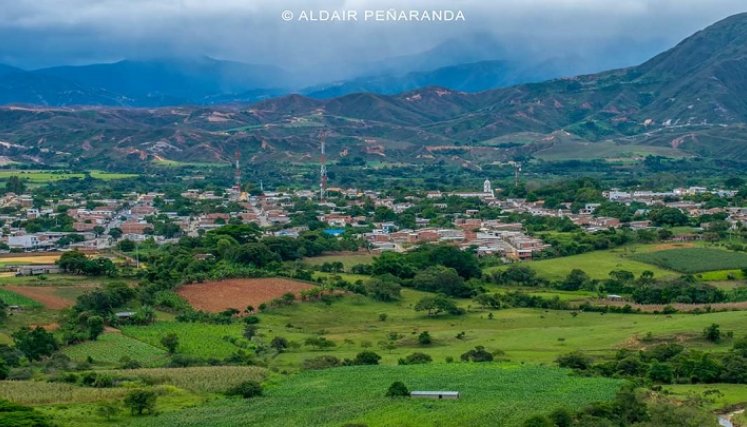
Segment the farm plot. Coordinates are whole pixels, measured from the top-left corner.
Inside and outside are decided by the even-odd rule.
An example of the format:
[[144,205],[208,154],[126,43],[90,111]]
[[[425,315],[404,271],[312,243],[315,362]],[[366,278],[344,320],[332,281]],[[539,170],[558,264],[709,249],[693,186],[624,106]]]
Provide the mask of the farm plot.
[[41,254],[39,255],[8,256],[0,257],[0,266],[20,265],[35,264],[53,264],[60,258],[60,254]]
[[120,398],[126,394],[128,390],[121,388],[104,388],[80,387],[63,383],[55,383],[31,380],[33,381],[0,381],[0,398],[9,400],[19,404],[50,404],[91,403]]
[[241,349],[240,345],[233,344],[233,339],[240,343],[245,341],[240,340],[243,327],[239,324],[224,325],[196,323],[168,322],[160,321],[147,326],[125,326],[121,328],[123,334],[146,343],[154,347],[163,348],[160,339],[168,333],[175,333],[179,339],[178,352],[189,355],[204,358],[224,358]]
[[[135,425],[226,426],[232,425],[297,426],[330,426],[351,425],[392,426],[424,426],[429,425],[452,426],[519,426],[532,414],[551,411],[559,407],[578,408],[593,402],[612,399],[622,381],[603,378],[584,378],[571,375],[569,371],[544,367],[501,367],[496,364],[467,364],[460,363],[410,366],[361,366],[302,372],[268,389],[261,399],[243,402],[225,400],[212,402],[202,407],[161,415],[157,421],[143,419]],[[455,390],[461,393],[460,401],[401,399],[388,398],[383,395],[393,381],[401,381],[412,390]]]
[[0,288],[0,299],[4,302],[9,305],[16,305],[25,308],[39,308],[43,306],[40,303],[32,299],[25,296],[9,290],[5,288]]
[[88,341],[75,345],[69,346],[64,348],[63,353],[75,361],[85,361],[89,355],[96,363],[101,363],[114,366],[119,363],[121,359],[125,356],[142,364],[149,367],[163,365],[168,359],[165,351],[152,345],[124,335],[117,332],[106,333],[98,337],[97,341]]
[[684,273],[696,273],[709,271],[724,270],[747,268],[747,254],[718,249],[704,248],[688,248],[684,249],[675,249],[646,253],[635,254],[632,258],[650,264]]
[[292,293],[298,295],[301,291],[313,288],[311,284],[283,278],[260,278],[258,279],[236,279],[186,285],[178,290],[179,295],[186,299],[192,306],[198,309],[213,312],[219,312],[231,308],[242,310],[248,306],[256,307],[273,299],[278,298],[287,293]]
[[76,287],[68,286],[61,287],[49,286],[42,287],[40,286],[5,286],[4,289],[36,301],[47,308],[57,310],[66,308],[72,306],[75,302],[75,297],[93,287],[86,285]]
[[204,367],[170,368],[140,369],[117,370],[105,371],[115,377],[120,376],[146,378],[160,384],[169,384],[184,389],[199,393],[203,392],[212,393],[222,392],[244,381],[251,380],[262,382],[267,376],[267,369],[254,366],[206,366]]

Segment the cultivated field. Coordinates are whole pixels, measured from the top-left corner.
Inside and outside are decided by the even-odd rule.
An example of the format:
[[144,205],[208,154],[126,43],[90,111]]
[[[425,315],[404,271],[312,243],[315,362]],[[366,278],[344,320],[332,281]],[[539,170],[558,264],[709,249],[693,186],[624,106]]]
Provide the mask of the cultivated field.
[[709,271],[724,270],[747,268],[747,254],[743,253],[709,248],[687,248],[685,249],[676,249],[666,250],[648,253],[636,254],[633,258],[638,261],[644,262],[665,268],[685,273],[696,273]]
[[235,279],[186,285],[179,288],[178,293],[197,309],[215,312],[219,312],[231,308],[242,310],[248,306],[258,307],[260,304],[268,302],[289,292],[298,295],[301,291],[313,288],[311,284],[284,278],[260,278],[256,279]]
[[119,376],[148,378],[159,384],[169,384],[177,387],[195,392],[216,393],[224,392],[234,386],[244,381],[251,380],[262,382],[267,376],[267,370],[261,367],[249,366],[206,366],[202,367],[172,368],[140,369],[134,369],[103,371],[115,377]]
[[55,383],[40,381],[0,381],[0,398],[21,404],[44,404],[89,403],[118,398],[122,397],[127,393],[127,389],[80,387],[63,383]]
[[[12,176],[18,176],[22,179],[35,184],[40,184],[76,178],[81,179],[86,178],[84,173],[73,172],[62,170],[46,170],[42,171],[38,170],[0,170],[0,181],[4,180]],[[137,174],[113,173],[98,171],[90,171],[91,178],[106,180],[121,179],[137,177]]]
[[79,286],[65,286],[61,287],[51,286],[6,286],[2,288],[31,299],[40,303],[45,307],[49,309],[60,310],[72,306],[75,302],[76,296],[83,293],[93,288],[87,285]]
[[237,323],[226,325],[164,321],[158,321],[151,325],[145,326],[125,326],[121,328],[123,334],[162,350],[161,338],[168,333],[175,333],[179,338],[179,352],[189,355],[205,358],[224,358],[242,348],[230,342],[227,338],[233,338],[243,340],[241,337],[242,325]]
[[0,287],[0,299],[4,302],[9,305],[17,305],[23,308],[38,308],[42,306],[40,303],[28,297],[16,292],[9,290],[12,287]]
[[[388,426],[519,426],[532,414],[551,411],[562,406],[576,409],[593,402],[611,399],[622,381],[603,378],[584,378],[571,375],[569,371],[554,368],[536,367],[501,366],[497,364],[477,364],[455,363],[411,366],[361,366],[302,372],[268,389],[263,397],[246,402],[227,400],[210,402],[201,407],[163,415],[156,419],[141,418],[134,425],[224,426],[245,425],[280,426],[330,426],[353,425]],[[412,390],[455,390],[461,393],[459,401],[403,399],[394,399],[383,396],[393,381],[402,381]]]
[[0,266],[13,265],[42,264],[53,264],[60,258],[61,254],[49,254],[29,255],[15,256],[8,254],[0,257]]
[[165,350],[116,332],[111,332],[100,335],[96,341],[88,341],[63,348],[63,353],[75,361],[81,362],[86,360],[90,356],[96,363],[116,366],[124,356],[128,357],[139,362],[144,366],[160,366],[164,364],[168,361]]

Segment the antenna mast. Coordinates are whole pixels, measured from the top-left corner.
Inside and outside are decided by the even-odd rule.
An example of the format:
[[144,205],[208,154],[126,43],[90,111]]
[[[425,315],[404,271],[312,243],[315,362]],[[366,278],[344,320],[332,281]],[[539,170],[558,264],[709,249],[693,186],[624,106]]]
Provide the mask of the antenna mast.
[[240,194],[241,192],[241,183],[240,160],[240,151],[237,149],[235,153],[235,181],[234,185],[236,192]]
[[320,132],[321,155],[320,156],[320,201],[324,201],[326,197],[327,185],[327,172],[326,165],[325,142],[327,133],[325,129]]

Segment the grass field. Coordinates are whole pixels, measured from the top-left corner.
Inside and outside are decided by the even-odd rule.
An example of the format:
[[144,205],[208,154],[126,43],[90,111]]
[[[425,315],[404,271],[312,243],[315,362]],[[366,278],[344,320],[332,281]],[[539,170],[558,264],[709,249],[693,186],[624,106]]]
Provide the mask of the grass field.
[[716,410],[726,407],[731,407],[738,404],[743,404],[747,403],[747,386],[740,384],[686,384],[682,385],[668,385],[663,388],[673,395],[683,400],[689,397],[696,396],[700,396],[710,401],[709,406],[711,409]]
[[717,249],[705,248],[687,248],[683,249],[676,249],[666,250],[648,253],[637,254],[633,256],[635,260],[684,273],[695,273],[711,271],[747,268],[747,254]]
[[305,258],[303,259],[304,263],[314,266],[321,265],[327,262],[342,262],[346,271],[349,271],[351,267],[357,264],[371,264],[375,255],[363,253],[364,254],[352,254],[332,255],[328,255],[316,257]]
[[[609,272],[615,270],[628,270],[637,276],[644,271],[652,271],[658,279],[679,276],[676,272],[662,268],[633,259],[636,253],[647,250],[647,247],[629,246],[610,250],[597,251],[565,257],[534,261],[529,261],[522,264],[533,268],[541,277],[551,280],[560,280],[566,276],[574,269],[580,269],[584,271],[592,278],[601,280],[609,277]],[[506,265],[485,269],[489,272],[507,268]]]
[[95,363],[113,366],[118,365],[122,357],[126,356],[131,359],[139,361],[142,365],[147,367],[160,366],[166,363],[168,359],[164,350],[130,337],[124,335],[120,333],[106,333],[98,337],[97,341],[87,341],[80,344],[70,346],[63,348],[63,353],[73,360],[81,362],[86,360],[88,356],[92,357]]
[[[40,184],[76,178],[83,179],[86,175],[82,173],[59,170],[0,170],[0,180],[4,180],[12,176],[17,176],[33,184]],[[90,171],[91,178],[106,180],[123,179],[137,177],[138,175],[134,174],[116,173],[112,173],[100,171]]]
[[262,382],[267,378],[267,370],[261,367],[249,366],[207,366],[203,367],[171,368],[113,370],[104,372],[109,373],[113,376],[138,377],[149,378],[160,384],[169,384],[184,389],[200,393],[221,393],[244,381],[251,380]]
[[[361,296],[347,296],[330,307],[322,303],[305,303],[273,310],[260,316],[260,339],[267,342],[277,335],[300,344],[310,337],[322,335],[336,343],[335,347],[322,351],[303,345],[281,354],[270,361],[272,366],[295,370],[305,359],[324,354],[331,354],[339,358],[351,358],[367,347],[382,355],[382,364],[396,364],[398,359],[416,351],[427,353],[436,361],[443,361],[448,357],[458,359],[461,354],[477,345],[482,345],[491,351],[499,349],[505,351],[512,362],[552,363],[558,355],[580,349],[596,356],[610,356],[620,347],[636,347],[642,345],[636,340],[650,332],[657,338],[668,339],[682,338],[689,341],[687,345],[702,349],[723,350],[731,345],[726,342],[716,345],[702,341],[700,332],[711,323],[719,323],[723,331],[735,331],[738,337],[747,327],[747,316],[740,312],[724,312],[703,314],[698,316],[679,314],[669,316],[657,315],[604,314],[581,312],[574,317],[570,312],[533,309],[511,309],[491,311],[475,310],[474,303],[468,300],[460,301],[461,307],[473,306],[465,316],[428,317],[412,308],[425,293],[404,289],[402,301],[391,303],[376,302]],[[429,331],[434,343],[425,347],[418,343],[417,336],[421,331]],[[386,314],[386,321],[379,320],[380,314]],[[394,340],[390,339],[393,332],[396,336]],[[463,331],[464,337],[456,338]]]
[[218,325],[199,323],[189,323],[165,321],[159,321],[149,326],[126,326],[121,329],[123,334],[158,348],[163,348],[160,342],[161,338],[168,333],[174,332],[179,338],[179,351],[185,354],[205,358],[223,358],[232,354],[241,348],[228,341],[223,337],[241,338],[242,324]]
[[[518,426],[539,408],[547,413],[558,407],[578,408],[595,401],[610,400],[622,381],[603,378],[583,378],[570,375],[569,371],[544,367],[502,367],[496,363],[484,364],[455,363],[411,366],[362,366],[303,372],[268,388],[263,397],[246,401],[231,400],[215,401],[201,407],[162,415],[157,418],[142,418],[134,425],[225,426],[251,425],[274,426],[340,426],[348,423],[375,426]],[[455,390],[461,393],[460,400],[441,400],[395,399],[383,397],[387,388],[393,381],[402,381],[412,390]]]
[[38,308],[43,306],[40,303],[32,299],[8,290],[4,289],[0,286],[0,299],[4,302],[9,305],[17,305],[23,308]]

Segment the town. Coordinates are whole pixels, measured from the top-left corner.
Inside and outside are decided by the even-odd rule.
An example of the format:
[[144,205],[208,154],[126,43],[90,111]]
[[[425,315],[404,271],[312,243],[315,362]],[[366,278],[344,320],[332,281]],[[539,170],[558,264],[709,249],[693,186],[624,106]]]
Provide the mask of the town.
[[[697,222],[691,232],[671,237],[680,240],[701,239],[705,230],[738,231],[747,223],[747,207],[730,205],[738,191],[700,187],[678,188],[666,192],[605,190],[601,192],[602,201],[575,205],[570,201],[554,202],[552,206],[543,199],[502,198],[500,189],[493,189],[490,181],[486,179],[480,192],[415,192],[394,197],[381,191],[330,187],[321,201],[319,191],[269,191],[251,196],[234,185],[222,192],[188,189],[172,199],[164,193],[125,193],[119,198],[97,198],[95,194],[71,194],[53,201],[39,200],[32,194],[6,192],[0,200],[0,222],[3,226],[0,247],[7,252],[36,252],[80,249],[92,251],[125,248],[129,251],[137,244],[147,241],[157,244],[174,243],[182,236],[198,236],[227,224],[257,224],[267,236],[296,237],[309,229],[309,220],[316,229],[323,224],[325,233],[335,236],[347,233],[364,241],[361,250],[402,252],[424,243],[445,243],[472,250],[481,256],[496,256],[508,261],[532,259],[551,246],[528,231],[520,219],[528,216],[565,219],[587,233],[624,227],[635,230],[656,228],[659,223],[651,220],[651,212],[665,208]],[[616,216],[607,212],[610,205],[627,206]],[[199,213],[190,210],[190,206],[199,206]]]

